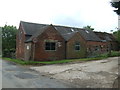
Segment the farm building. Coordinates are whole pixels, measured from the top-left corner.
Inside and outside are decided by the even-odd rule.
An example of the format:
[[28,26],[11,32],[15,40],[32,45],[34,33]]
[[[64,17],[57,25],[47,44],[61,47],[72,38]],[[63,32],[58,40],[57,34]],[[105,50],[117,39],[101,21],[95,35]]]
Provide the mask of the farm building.
[[[87,30],[80,28],[71,27],[54,25],[32,23],[28,22],[21,21],[20,23],[18,32],[16,38],[16,58],[18,58],[24,60],[38,61],[53,60],[70,59],[87,57],[92,56],[96,54],[107,52],[110,47],[109,48],[109,44],[107,44],[109,41],[102,39],[98,33],[91,30]],[[115,38],[109,35],[107,36],[111,38],[113,38]],[[115,47],[116,47],[116,44],[111,44]],[[117,49],[112,48],[115,50]],[[114,39],[110,39],[112,40]]]

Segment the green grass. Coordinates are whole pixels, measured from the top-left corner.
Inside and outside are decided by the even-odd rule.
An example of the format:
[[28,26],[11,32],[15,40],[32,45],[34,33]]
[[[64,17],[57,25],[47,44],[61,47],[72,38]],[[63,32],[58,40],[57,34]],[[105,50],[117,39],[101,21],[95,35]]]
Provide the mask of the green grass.
[[77,59],[73,59],[65,60],[67,59],[63,60],[49,61],[35,61],[37,62],[31,61],[25,61],[17,59],[5,58],[2,59],[10,61],[17,63],[17,64],[26,65],[38,65],[36,64],[40,65],[53,64],[59,64],[73,62],[84,61],[97,60],[103,59],[105,58],[98,57],[96,58],[89,58]]
[[113,52],[112,50],[111,55],[109,55],[109,53],[102,54],[98,56],[92,58],[88,58],[76,59],[67,59],[63,60],[49,61],[25,61],[17,59],[5,58],[5,57],[2,59],[14,62],[18,64],[25,65],[38,65],[36,64],[40,65],[53,64],[59,64],[72,62],[85,61],[97,60],[104,59],[109,57],[120,56],[120,52],[115,51]]
[[11,61],[17,63],[17,64],[26,65],[28,62],[21,60],[17,59],[13,59],[4,57],[1,59]]
[[41,61],[35,62],[32,61],[28,63],[33,64],[53,64],[66,63],[74,61],[72,60],[58,60],[56,61],[45,61],[39,62]]
[[0,55],[0,58],[2,58],[2,55]]

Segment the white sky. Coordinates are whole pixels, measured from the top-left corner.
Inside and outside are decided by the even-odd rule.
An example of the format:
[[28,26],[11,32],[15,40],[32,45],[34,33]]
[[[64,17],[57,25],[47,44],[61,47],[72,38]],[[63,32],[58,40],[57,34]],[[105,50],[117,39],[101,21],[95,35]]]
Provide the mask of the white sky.
[[114,8],[112,8],[109,2],[112,0],[0,0],[0,26],[4,26],[7,22],[7,25],[13,25],[18,27],[16,28],[18,28],[20,20],[25,21],[31,22],[44,24],[48,24],[61,25],[67,26],[78,27],[82,28],[84,26],[91,25],[94,29],[95,27],[95,31],[103,31],[110,32],[110,30],[117,30],[114,28],[118,27],[118,17],[114,11],[113,13]]

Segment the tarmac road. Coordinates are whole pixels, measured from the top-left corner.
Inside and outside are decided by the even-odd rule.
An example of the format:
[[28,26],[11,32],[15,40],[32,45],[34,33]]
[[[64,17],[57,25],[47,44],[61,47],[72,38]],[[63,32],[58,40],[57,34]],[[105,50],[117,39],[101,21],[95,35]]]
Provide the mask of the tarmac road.
[[2,63],[2,69],[0,69],[0,71],[2,74],[2,88],[70,88],[75,87],[71,85],[62,81],[61,81],[54,79],[53,79],[49,77],[40,75],[41,74],[24,66],[17,65],[8,61],[2,60],[0,58],[0,62]]

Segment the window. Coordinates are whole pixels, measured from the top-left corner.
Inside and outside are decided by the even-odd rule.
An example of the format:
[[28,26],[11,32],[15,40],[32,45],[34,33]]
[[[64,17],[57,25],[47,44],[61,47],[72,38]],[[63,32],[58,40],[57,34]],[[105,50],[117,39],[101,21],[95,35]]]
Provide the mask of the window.
[[27,46],[27,50],[29,50],[29,46]]
[[45,45],[45,50],[56,50],[56,43],[54,42],[46,42]]
[[87,34],[88,32],[89,34],[89,31],[85,30]]
[[71,31],[74,32],[74,29],[71,28]]
[[77,42],[75,44],[75,50],[79,51],[80,49],[80,44],[81,43]]
[[99,46],[95,46],[95,51],[99,51]]

